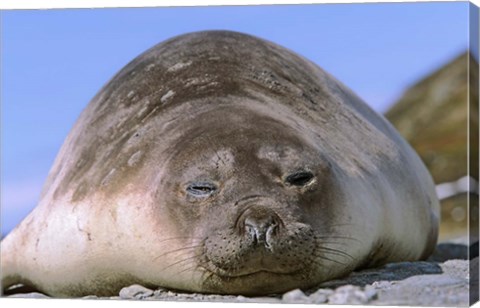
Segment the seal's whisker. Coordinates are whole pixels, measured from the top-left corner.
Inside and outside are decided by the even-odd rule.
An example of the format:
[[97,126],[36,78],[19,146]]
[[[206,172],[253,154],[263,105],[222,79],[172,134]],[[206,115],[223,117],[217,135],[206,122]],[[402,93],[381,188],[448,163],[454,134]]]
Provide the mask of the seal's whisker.
[[154,258],[154,260],[155,260],[166,255],[177,252],[185,250],[193,249],[203,246],[201,245],[196,245],[192,246],[184,247],[178,249],[172,250],[164,253]]
[[195,265],[184,269],[177,273],[178,274],[180,274],[190,270],[198,268],[198,266],[196,263]]
[[200,239],[200,240],[203,238],[199,237],[192,237],[185,236],[181,237],[175,237],[163,239],[159,240],[158,243],[161,243],[167,241],[181,239],[187,239],[191,240],[196,239]]
[[344,223],[340,223],[332,224],[328,225],[328,227],[332,227],[347,226],[357,226],[361,225],[361,224],[353,222],[346,222]]
[[355,241],[361,244],[362,242],[359,240],[355,238],[344,236],[334,236],[330,235],[328,236],[315,236],[315,239],[343,239]]
[[[343,247],[349,247],[352,245],[348,243],[338,242],[331,242],[319,241],[318,244],[321,245],[326,245],[324,244],[333,245],[339,245]],[[332,249],[334,249],[333,247]]]
[[190,255],[193,251],[191,250],[194,248],[189,249],[185,248],[186,249],[180,249],[180,252],[175,256],[178,258],[182,258],[182,257]]
[[350,244],[342,242],[337,242],[339,241],[333,242],[323,241],[322,239],[322,241],[318,241],[319,244],[339,245],[344,246],[349,246]]
[[193,259],[198,257],[198,255],[195,255],[191,256],[187,258],[182,259],[171,264],[162,269],[162,271],[167,270],[165,269],[171,268],[171,267],[187,261],[189,261]]
[[350,259],[354,260],[354,257],[353,257],[349,254],[345,252],[338,250],[326,247],[319,246],[315,248],[321,250],[326,250],[324,251],[320,251],[323,253],[327,253],[329,254],[341,256],[350,258]]
[[318,258],[330,261],[338,264],[345,265],[346,265],[346,264],[337,260],[331,259],[322,255],[316,255]]

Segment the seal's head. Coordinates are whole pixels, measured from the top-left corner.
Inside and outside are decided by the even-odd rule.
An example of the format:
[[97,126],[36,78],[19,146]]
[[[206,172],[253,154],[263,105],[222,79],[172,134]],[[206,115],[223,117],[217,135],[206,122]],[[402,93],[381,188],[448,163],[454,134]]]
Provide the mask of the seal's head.
[[352,256],[346,251],[348,236],[338,230],[342,199],[342,193],[339,187],[339,171],[331,161],[295,127],[289,123],[247,108],[234,108],[230,106],[199,115],[171,150],[165,172],[168,176],[161,179],[162,187],[157,193],[171,219],[178,223],[176,239],[184,239],[176,265],[179,271],[203,271],[201,286],[203,291],[226,293],[261,294],[284,291],[296,287],[306,287],[324,280],[331,275],[332,265],[348,271]]

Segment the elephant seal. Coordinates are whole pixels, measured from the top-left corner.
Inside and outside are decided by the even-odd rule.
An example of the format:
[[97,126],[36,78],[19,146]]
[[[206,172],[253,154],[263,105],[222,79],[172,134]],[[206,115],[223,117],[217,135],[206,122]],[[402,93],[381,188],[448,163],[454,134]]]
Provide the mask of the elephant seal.
[[282,292],[295,288],[308,288],[358,269],[394,262],[424,259],[432,252],[437,238],[439,207],[431,177],[417,155],[384,118],[371,110],[361,99],[313,63],[280,46],[245,34],[223,31],[208,31],[179,36],[159,44],[133,60],[102,88],[83,112],[65,141],[50,172],[37,207],[1,244],[3,289],[19,283],[55,297],[81,296],[91,294],[102,296],[115,295],[122,287],[133,284],[207,293],[256,295]]

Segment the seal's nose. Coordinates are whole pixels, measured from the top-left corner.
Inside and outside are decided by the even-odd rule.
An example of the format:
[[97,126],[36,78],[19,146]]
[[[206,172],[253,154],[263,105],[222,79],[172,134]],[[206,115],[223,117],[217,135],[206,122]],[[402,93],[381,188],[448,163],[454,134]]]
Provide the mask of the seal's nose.
[[267,248],[271,248],[272,242],[274,237],[278,231],[280,226],[280,219],[276,213],[268,209],[262,208],[251,208],[244,212],[243,219],[243,228],[245,235],[251,238],[254,245],[262,245]]

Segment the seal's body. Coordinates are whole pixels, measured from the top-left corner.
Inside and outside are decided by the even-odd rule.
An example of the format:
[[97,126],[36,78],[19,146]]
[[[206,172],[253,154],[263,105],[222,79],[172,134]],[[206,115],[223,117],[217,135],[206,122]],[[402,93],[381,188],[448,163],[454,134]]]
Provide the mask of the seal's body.
[[53,296],[114,295],[121,288],[135,283],[196,292],[255,295],[281,292],[296,288],[308,288],[358,269],[391,262],[424,259],[433,251],[437,237],[439,208],[431,178],[419,158],[385,119],[374,112],[348,89],[311,62],[281,47],[257,38],[233,32],[209,31],[180,36],[161,43],[129,63],[104,87],[83,112],[63,145],[46,182],[39,206],[1,243],[2,283],[4,289],[19,282]]

